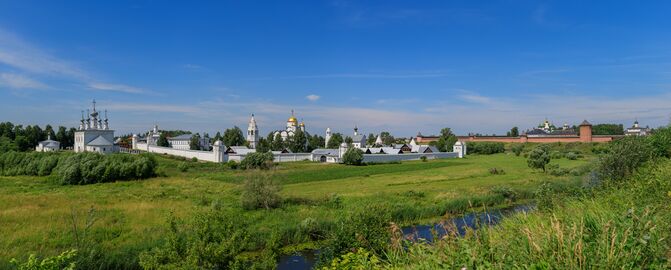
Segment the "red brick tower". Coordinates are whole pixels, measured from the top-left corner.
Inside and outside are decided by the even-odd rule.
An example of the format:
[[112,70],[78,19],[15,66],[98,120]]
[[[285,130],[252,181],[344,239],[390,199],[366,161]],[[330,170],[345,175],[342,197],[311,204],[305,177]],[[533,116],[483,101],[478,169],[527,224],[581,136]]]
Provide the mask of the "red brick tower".
[[580,138],[581,142],[591,142],[592,140],[592,124],[591,124],[586,120],[585,120],[580,124],[579,128],[580,134]]

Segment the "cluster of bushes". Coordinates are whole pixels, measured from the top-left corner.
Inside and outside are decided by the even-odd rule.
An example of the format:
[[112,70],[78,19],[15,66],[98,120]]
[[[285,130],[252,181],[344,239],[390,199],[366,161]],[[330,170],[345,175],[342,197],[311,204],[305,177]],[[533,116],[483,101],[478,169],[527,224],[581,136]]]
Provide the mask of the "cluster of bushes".
[[145,179],[156,175],[157,162],[151,155],[129,155],[125,154],[105,155],[94,153],[48,153],[32,152],[28,153],[16,152],[7,152],[0,154],[0,174],[7,176],[21,175],[42,176],[54,175],[61,184],[86,184],[136,179]]
[[505,152],[505,147],[504,143],[498,142],[467,142],[467,150],[469,154],[482,154],[487,155],[492,154],[501,153]]
[[4,176],[26,175],[33,176],[49,176],[59,163],[59,161],[67,157],[67,154],[53,153],[27,152],[17,152],[11,151],[11,152],[0,153],[0,174]]
[[246,179],[243,185],[243,190],[241,196],[241,201],[243,209],[251,210],[263,208],[264,209],[270,209],[278,207],[282,203],[282,199],[279,194],[281,187],[270,175],[264,174],[255,174]]
[[496,167],[492,168],[489,168],[489,173],[493,175],[501,175],[505,174],[505,171],[504,170],[500,168],[495,168]]
[[343,163],[347,165],[353,165],[358,166],[363,164],[363,156],[364,152],[361,150],[357,148],[351,148],[347,150],[343,156]]
[[244,159],[239,164],[241,168],[246,169],[268,169],[272,167],[274,158],[273,154],[270,152],[263,152],[265,153],[258,152],[254,152],[246,155]]
[[152,177],[156,175],[157,161],[150,155],[128,155],[124,154],[104,155],[93,153],[72,154],[58,163],[58,178],[62,184],[87,184],[109,182],[121,180],[144,179]]

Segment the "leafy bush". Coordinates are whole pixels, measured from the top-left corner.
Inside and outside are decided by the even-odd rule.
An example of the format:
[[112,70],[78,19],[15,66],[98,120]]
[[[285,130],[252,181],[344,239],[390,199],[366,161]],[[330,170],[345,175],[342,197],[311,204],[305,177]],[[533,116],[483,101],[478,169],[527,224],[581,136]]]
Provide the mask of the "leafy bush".
[[422,162],[427,162],[428,160],[429,159],[425,156],[421,156],[420,159]]
[[560,159],[564,157],[564,154],[558,151],[552,151],[550,155],[551,159]]
[[490,168],[489,171],[490,174],[497,175],[501,175],[505,174],[505,171],[503,169],[497,168]]
[[86,184],[122,180],[143,179],[155,176],[157,164],[153,156],[144,154],[140,155],[117,154],[109,155],[103,155],[96,153],[48,153],[34,152],[28,153],[9,152],[0,154],[0,174],[8,176],[19,175],[35,175],[44,176],[56,174],[59,181],[63,184]]
[[491,193],[503,196],[504,198],[509,200],[511,201],[515,201],[519,196],[518,192],[507,186],[495,186],[491,188]]
[[577,160],[579,157],[579,155],[573,152],[568,152],[565,156],[567,159],[572,160]]
[[274,158],[273,154],[270,152],[261,153],[257,152],[254,152],[247,154],[240,164],[240,167],[246,169],[268,169],[272,167]]
[[659,128],[654,130],[653,134],[648,137],[648,140],[653,149],[658,156],[667,157],[667,158],[671,157],[671,125],[666,127]]
[[185,163],[187,162],[183,162],[178,165],[178,169],[182,172],[187,172],[189,168],[189,164]]
[[75,266],[74,260],[77,253],[76,250],[71,250],[63,252],[59,255],[52,257],[48,257],[40,260],[33,254],[31,254],[26,262],[20,262],[14,258],[9,262],[15,265],[17,270],[74,270],[76,265]]
[[244,180],[243,191],[241,195],[241,202],[244,209],[250,210],[262,208],[269,209],[279,206],[282,200],[278,192],[281,190],[281,186],[273,180],[273,178],[266,174],[256,174]]
[[234,160],[229,160],[226,164],[227,167],[231,169],[237,169],[239,165],[237,164],[239,163]]
[[237,256],[245,250],[250,236],[246,230],[247,224],[236,215],[232,213],[211,210],[203,213],[198,213],[186,224],[179,222],[173,218],[169,221],[169,230],[167,238],[162,245],[139,255],[139,264],[145,269],[221,269],[240,268],[241,261]]
[[537,146],[539,147],[534,148],[529,154],[527,161],[528,166],[533,169],[542,169],[545,173],[546,169],[546,165],[550,162],[550,157],[547,148],[542,146]]
[[333,259],[328,266],[324,266],[321,270],[330,270],[353,269],[363,269],[374,270],[383,269],[380,259],[376,255],[369,252],[362,248],[359,248],[352,252],[349,252],[339,257]]
[[547,171],[550,175],[557,176],[562,176],[566,175],[570,173],[570,171],[569,169],[558,167],[560,166],[556,164],[552,164],[547,166]]
[[81,153],[68,156],[58,164],[58,177],[62,184],[87,184],[116,181],[121,180],[144,179],[155,176],[157,163],[153,156],[145,154],[137,155],[118,154],[108,155],[103,155],[95,153]]
[[198,158],[196,157],[192,157],[191,160],[193,162],[198,162]]
[[351,148],[347,150],[343,156],[343,163],[349,165],[354,165],[359,166],[357,165],[362,165],[363,161],[363,151],[357,148]]
[[611,143],[608,153],[599,157],[594,172],[592,181],[614,181],[621,180],[634,173],[635,170],[644,163],[655,157],[655,153],[659,153],[658,149],[653,148],[644,138],[636,136],[628,136]]
[[516,156],[520,156],[524,149],[524,145],[522,144],[513,144],[511,148],[511,150],[515,155]]
[[376,254],[382,254],[386,248],[389,240],[391,236],[389,226],[391,220],[390,209],[380,205],[374,205],[348,213],[338,221],[336,227],[331,233],[325,244],[325,247],[320,255],[320,259],[323,263],[327,263],[336,257],[349,251],[355,248],[364,248],[371,251]]
[[505,148],[504,143],[496,142],[467,142],[467,148],[469,153],[472,154],[482,154],[486,155],[499,153],[503,153],[505,152]]

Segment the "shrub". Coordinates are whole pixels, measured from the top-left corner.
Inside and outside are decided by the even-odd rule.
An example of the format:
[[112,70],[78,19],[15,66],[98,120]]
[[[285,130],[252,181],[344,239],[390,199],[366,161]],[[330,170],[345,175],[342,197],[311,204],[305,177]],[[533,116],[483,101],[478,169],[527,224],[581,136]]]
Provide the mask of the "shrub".
[[362,165],[363,161],[363,151],[357,148],[351,148],[347,150],[343,156],[343,163],[347,165],[355,165],[357,166]]
[[185,162],[183,162],[178,165],[178,169],[182,172],[187,172],[189,168],[189,165]]
[[549,156],[547,148],[542,146],[537,146],[539,147],[534,148],[529,154],[527,161],[528,166],[533,169],[542,169],[545,173],[546,169],[546,165],[550,162],[550,156]]
[[322,270],[329,270],[352,269],[363,269],[374,270],[383,269],[380,259],[376,255],[366,251],[365,249],[359,248],[352,252],[349,252],[339,257],[333,259],[329,265],[322,268]]
[[667,158],[671,157],[671,125],[666,127],[658,128],[653,133],[653,134],[648,137],[648,141],[657,155],[660,156],[667,157]]
[[229,269],[241,264],[238,255],[244,251],[250,238],[246,228],[247,224],[236,214],[210,210],[203,213],[197,213],[186,225],[172,218],[169,222],[169,230],[166,241],[160,246],[149,251],[142,252],[139,257],[139,265],[145,269]]
[[550,155],[551,159],[560,159],[564,157],[564,156],[561,152],[557,151],[552,151]]
[[579,157],[579,155],[573,152],[568,152],[565,156],[567,159],[572,160],[577,160]]
[[331,233],[325,244],[325,247],[320,255],[320,260],[324,263],[329,262],[334,258],[355,248],[364,248],[371,251],[376,254],[382,254],[388,246],[388,242],[391,236],[389,226],[391,219],[390,210],[381,205],[372,205],[350,212],[338,221],[336,227]]
[[196,157],[192,157],[191,160],[193,162],[198,162],[198,158]]
[[238,163],[234,160],[229,160],[226,164],[226,166],[230,168],[230,169],[234,169],[234,170],[238,168]]
[[511,150],[516,156],[520,156],[524,148],[524,145],[522,144],[513,144],[511,148]]
[[486,155],[500,153],[504,153],[505,151],[505,147],[503,143],[497,142],[467,142],[467,148],[469,153],[472,154],[482,154]]
[[570,173],[570,171],[569,169],[558,167],[560,166],[556,164],[552,164],[547,166],[547,171],[550,175],[557,176],[562,176],[566,175]]
[[496,195],[500,195],[507,199],[511,201],[515,201],[519,196],[518,192],[507,186],[493,186],[490,191],[494,194]]
[[273,154],[270,152],[261,153],[257,152],[253,152],[246,155],[244,159],[240,162],[240,167],[246,169],[268,169],[272,167],[274,158]]
[[250,210],[262,208],[269,209],[275,208],[281,204],[282,200],[279,194],[281,186],[277,183],[267,174],[256,174],[244,180],[243,191],[241,195],[241,202],[244,209]]
[[427,162],[428,160],[429,159],[425,156],[421,156],[420,159],[422,162]]
[[26,262],[20,262],[13,258],[10,262],[11,264],[15,265],[17,270],[74,270],[76,266],[74,262],[77,253],[76,250],[70,250],[64,252],[59,255],[45,258],[40,260],[33,254],[31,254]]
[[611,143],[610,148],[607,154],[600,156],[595,167],[592,181],[598,182],[602,180],[611,181],[621,180],[632,174],[640,166],[655,156],[656,149],[652,148],[648,142],[643,138],[636,136],[628,136]]
[[497,175],[501,175],[505,174],[505,171],[503,169],[495,168],[490,168],[489,171],[490,174]]

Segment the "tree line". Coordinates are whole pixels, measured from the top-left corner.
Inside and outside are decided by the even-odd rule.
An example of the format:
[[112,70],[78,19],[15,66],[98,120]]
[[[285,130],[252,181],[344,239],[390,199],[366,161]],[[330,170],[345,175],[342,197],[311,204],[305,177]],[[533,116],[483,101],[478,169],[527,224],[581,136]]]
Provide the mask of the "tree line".
[[56,130],[50,125],[46,125],[43,129],[38,125],[30,125],[24,126],[20,124],[16,125],[10,122],[0,122],[0,152],[19,151],[27,151],[34,148],[40,141],[44,141],[50,136],[52,140],[59,141],[62,148],[72,147],[74,144],[74,133],[78,130],[75,128],[67,128],[60,125]]

